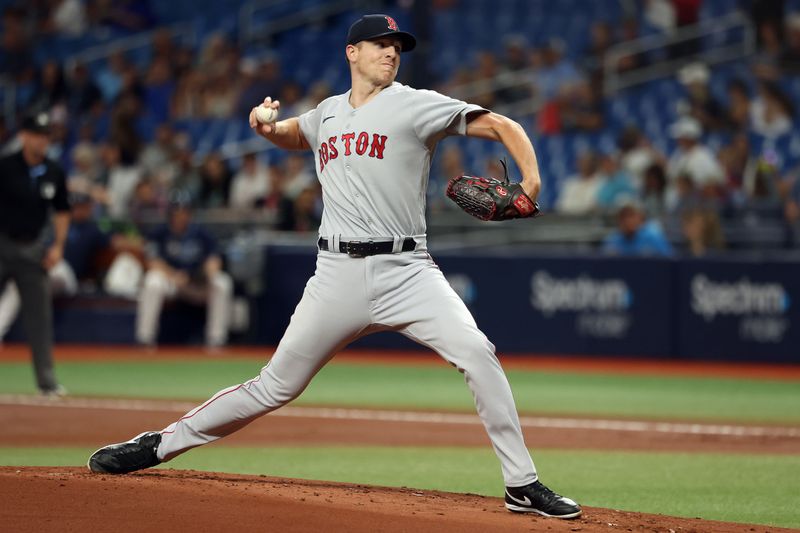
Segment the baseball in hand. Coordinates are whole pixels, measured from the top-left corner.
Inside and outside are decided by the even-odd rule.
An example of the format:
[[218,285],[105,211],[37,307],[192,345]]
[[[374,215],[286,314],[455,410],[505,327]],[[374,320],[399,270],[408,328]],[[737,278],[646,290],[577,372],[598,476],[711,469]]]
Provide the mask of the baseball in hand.
[[262,124],[270,124],[275,122],[278,116],[278,110],[271,107],[257,106],[255,111],[255,115],[258,122]]

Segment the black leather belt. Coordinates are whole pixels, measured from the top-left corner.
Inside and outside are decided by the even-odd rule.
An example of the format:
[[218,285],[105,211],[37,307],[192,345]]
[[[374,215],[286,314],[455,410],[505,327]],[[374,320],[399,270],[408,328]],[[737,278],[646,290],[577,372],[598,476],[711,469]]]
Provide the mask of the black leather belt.
[[[339,252],[348,254],[349,256],[358,258],[380,254],[388,254],[393,253],[394,245],[393,241],[385,241],[375,242],[370,239],[365,241],[340,241],[339,246]],[[401,251],[413,251],[416,247],[416,241],[412,238],[404,238]],[[329,241],[323,237],[318,240],[318,246],[320,250],[329,251]]]

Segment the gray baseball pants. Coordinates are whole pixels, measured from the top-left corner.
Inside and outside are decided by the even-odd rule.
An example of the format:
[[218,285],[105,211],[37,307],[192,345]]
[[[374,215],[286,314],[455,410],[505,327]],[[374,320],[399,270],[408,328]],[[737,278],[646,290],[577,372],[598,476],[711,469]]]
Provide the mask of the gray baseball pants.
[[168,460],[194,447],[216,440],[241,428],[256,419],[286,404],[301,394],[313,377],[337,352],[356,339],[378,330],[394,330],[436,351],[463,374],[473,395],[478,412],[501,464],[506,486],[522,486],[537,480],[535,468],[524,442],[510,386],[494,352],[494,347],[479,329],[470,313],[426,252],[417,251],[357,258],[337,253],[319,252],[315,275],[311,278],[271,361],[250,381],[223,390],[163,430],[161,443],[157,453],[160,460]]
[[8,279],[15,280],[21,301],[21,316],[24,330],[31,350],[37,385],[41,391],[51,390],[59,386],[54,373],[52,353],[53,336],[52,327],[52,304],[48,274],[41,263],[45,252],[45,245],[41,240],[28,243],[21,243],[0,235],[0,288],[5,288]]

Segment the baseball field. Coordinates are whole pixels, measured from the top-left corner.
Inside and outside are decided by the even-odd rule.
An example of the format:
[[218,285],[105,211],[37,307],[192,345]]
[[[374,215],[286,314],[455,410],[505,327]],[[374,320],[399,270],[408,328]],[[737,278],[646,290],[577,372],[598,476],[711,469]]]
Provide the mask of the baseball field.
[[126,440],[145,430],[160,429],[220,389],[255,376],[270,354],[269,350],[231,350],[211,355],[185,348],[146,352],[120,347],[57,347],[57,373],[71,395],[55,400],[36,396],[26,347],[7,344],[0,354],[0,530],[17,532],[74,531],[222,531],[245,528],[274,531],[556,531],[763,532],[800,528],[800,367],[502,356],[516,399],[526,439],[543,482],[584,505],[584,517],[567,522],[510,513],[503,508],[500,470],[461,375],[431,353],[343,352],[323,370],[299,399],[222,441],[192,451],[158,468],[126,476],[93,475],[83,466],[90,453],[104,444]]

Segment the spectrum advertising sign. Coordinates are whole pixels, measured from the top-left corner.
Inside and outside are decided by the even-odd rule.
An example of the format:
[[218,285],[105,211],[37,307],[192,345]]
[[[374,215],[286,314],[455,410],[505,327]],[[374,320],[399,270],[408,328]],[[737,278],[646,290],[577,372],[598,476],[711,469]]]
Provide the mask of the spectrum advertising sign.
[[680,354],[687,356],[699,356],[732,359],[759,359],[775,361],[800,361],[800,279],[797,275],[798,265],[786,263],[726,262],[700,261],[679,264],[678,291],[679,296],[678,321],[680,336]]
[[649,355],[666,356],[672,353],[672,322],[670,310],[670,262],[662,260],[637,260],[608,258],[585,262],[564,260],[538,261],[530,276],[529,302],[532,310],[533,330],[548,338],[558,337],[549,349],[555,351],[573,351],[577,353],[601,353],[623,355]]

